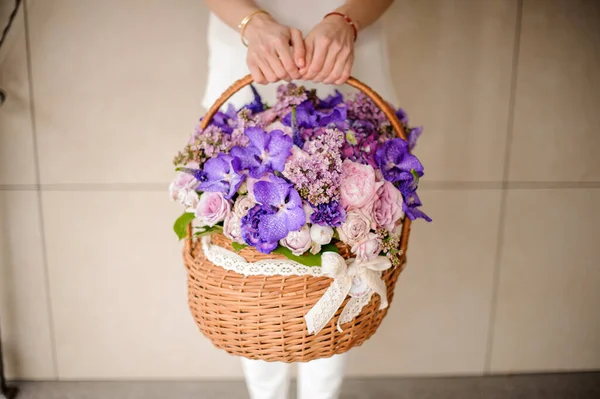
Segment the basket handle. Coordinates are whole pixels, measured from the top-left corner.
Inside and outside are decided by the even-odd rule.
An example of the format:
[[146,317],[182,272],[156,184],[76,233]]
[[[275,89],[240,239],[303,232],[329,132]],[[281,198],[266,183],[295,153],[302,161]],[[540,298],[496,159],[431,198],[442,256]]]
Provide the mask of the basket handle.
[[[357,79],[350,77],[345,83],[355,88],[362,92],[373,101],[386,116],[398,137],[407,140],[406,134],[392,107],[384,100],[371,88]],[[200,129],[205,129],[208,125],[214,116],[230,97],[246,86],[252,83],[253,79],[251,75],[247,75],[232,84],[215,102],[205,115],[200,124]],[[410,230],[411,220],[404,216],[400,247],[404,254],[406,254]],[[188,227],[188,236],[186,239],[186,250],[191,254],[192,248],[192,231],[191,223]]]

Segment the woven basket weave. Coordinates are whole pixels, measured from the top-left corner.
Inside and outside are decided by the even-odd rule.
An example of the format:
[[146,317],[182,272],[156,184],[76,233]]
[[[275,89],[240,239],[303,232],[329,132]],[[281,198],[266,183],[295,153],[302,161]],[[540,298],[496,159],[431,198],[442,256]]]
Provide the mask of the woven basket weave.
[[[237,356],[268,361],[295,362],[304,362],[343,353],[356,346],[360,345],[373,335],[387,313],[387,309],[379,310],[380,297],[374,294],[370,302],[354,320],[343,325],[343,333],[337,330],[337,320],[348,299],[342,305],[327,326],[314,336],[308,334],[304,316],[316,303],[330,286],[332,279],[325,277],[301,276],[245,276],[222,268],[213,264],[205,258],[199,240],[193,240],[190,227],[184,250],[184,260],[188,273],[188,302],[193,317],[201,332],[217,347]],[[406,254],[411,220],[404,218],[401,240],[402,257],[400,266],[386,270],[382,277],[387,286],[388,300],[391,305],[397,279],[406,262]],[[372,90],[354,78],[350,78],[347,83],[363,92],[375,102],[386,115],[398,136],[406,139],[404,131],[390,106]],[[236,92],[252,82],[251,76],[247,76],[232,85],[216,102],[201,121],[201,128],[205,128],[219,108]],[[288,259],[281,255],[273,254],[267,255],[247,246],[238,253],[250,263],[266,259]],[[231,241],[221,234],[212,235],[212,243],[232,251]],[[348,259],[351,255],[349,249],[339,242],[340,255]]]

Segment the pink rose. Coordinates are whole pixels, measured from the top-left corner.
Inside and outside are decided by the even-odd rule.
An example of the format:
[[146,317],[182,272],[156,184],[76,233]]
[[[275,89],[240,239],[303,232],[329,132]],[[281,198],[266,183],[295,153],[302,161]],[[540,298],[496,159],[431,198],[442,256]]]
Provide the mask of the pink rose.
[[[170,184],[169,189],[170,196],[173,201],[178,201],[183,205],[187,207],[196,207],[198,200],[198,196],[195,190],[198,184],[195,178],[191,174],[183,172],[179,172],[174,181]],[[199,168],[199,164],[196,162],[191,162],[186,165],[186,167],[195,169]]]
[[390,232],[393,230],[396,224],[402,217],[404,213],[402,207],[403,199],[399,190],[389,181],[385,181],[383,185],[377,190],[377,198],[374,203],[373,208],[373,218],[377,229],[378,228],[384,228]]
[[302,229],[298,231],[291,231],[284,239],[280,240],[280,244],[285,247],[291,250],[293,254],[297,256],[301,255],[311,248],[312,243],[310,231],[309,227],[305,224]]
[[371,223],[368,217],[360,210],[354,210],[347,213],[345,222],[337,229],[340,239],[348,245],[352,246],[366,238],[371,229]]
[[342,169],[341,196],[341,203],[344,209],[349,210],[360,208],[364,206],[375,197],[377,189],[382,183],[375,180],[375,172],[372,166],[360,164],[346,159],[343,163]]
[[248,213],[248,212],[256,203],[248,196],[240,195],[237,199],[234,204],[233,211],[240,219]]
[[359,260],[370,260],[378,256],[381,253],[379,240],[377,234],[371,232],[367,234],[365,238],[353,245],[351,249],[356,256]]
[[241,218],[234,212],[230,212],[226,217],[224,221],[224,225],[223,230],[224,235],[231,240],[242,244],[246,244],[241,236]]
[[211,227],[224,220],[231,209],[231,203],[223,197],[222,193],[216,192],[204,192],[200,197],[196,210],[195,215],[200,223],[205,226],[209,226]]

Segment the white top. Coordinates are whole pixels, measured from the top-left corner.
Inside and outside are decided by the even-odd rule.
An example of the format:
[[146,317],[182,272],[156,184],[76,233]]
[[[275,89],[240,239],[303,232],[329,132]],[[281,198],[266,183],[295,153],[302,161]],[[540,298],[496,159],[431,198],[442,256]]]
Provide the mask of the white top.
[[[246,63],[246,48],[241,42],[239,32],[231,28],[211,13],[209,17],[208,30],[208,48],[209,52],[207,85],[202,104],[207,110],[221,94],[235,81],[250,73]],[[386,40],[381,21],[377,22],[360,32],[355,48],[355,59],[352,71],[352,75],[371,87],[386,100],[395,106],[399,106],[390,76],[388,50]],[[299,29],[306,36],[310,31],[327,13],[344,4],[344,0],[304,0],[300,1],[278,0],[257,0],[257,5],[271,13],[276,20],[283,24]],[[348,92],[347,86],[336,86],[301,82],[307,88],[316,88],[319,96],[325,96],[331,93],[337,88],[343,92]],[[276,85],[256,85],[265,102],[271,104],[275,102]],[[230,99],[238,108],[252,99],[251,91],[246,87]]]

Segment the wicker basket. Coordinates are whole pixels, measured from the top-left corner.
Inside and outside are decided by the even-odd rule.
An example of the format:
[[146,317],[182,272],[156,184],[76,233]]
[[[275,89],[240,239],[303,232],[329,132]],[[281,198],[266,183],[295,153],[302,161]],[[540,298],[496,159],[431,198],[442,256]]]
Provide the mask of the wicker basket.
[[[337,321],[348,297],[327,326],[314,336],[308,333],[304,317],[330,286],[332,279],[325,277],[301,276],[247,276],[226,270],[213,264],[205,258],[199,241],[192,239],[190,227],[184,250],[184,260],[188,273],[188,299],[190,310],[201,332],[217,347],[237,356],[268,361],[295,362],[304,362],[343,353],[356,346],[360,345],[373,335],[387,313],[387,309],[379,310],[380,297],[374,294],[370,302],[352,322],[343,325],[343,333],[337,330]],[[410,230],[410,220],[404,218],[401,242],[402,255],[401,266],[385,270],[382,277],[387,286],[388,300],[391,305],[396,282],[406,262],[406,252]],[[375,102],[386,115],[399,137],[406,138],[402,127],[390,106],[368,87],[354,78],[350,78],[347,83],[363,92]],[[247,76],[232,85],[215,103],[202,120],[201,128],[205,128],[218,109],[236,92],[252,82],[251,76]],[[265,259],[287,259],[281,255],[265,255],[247,246],[238,253],[250,263]],[[231,241],[222,235],[213,235],[211,239],[213,244],[232,250]],[[345,258],[351,257],[348,248],[339,243],[340,254]]]

